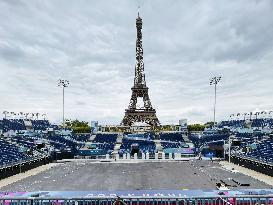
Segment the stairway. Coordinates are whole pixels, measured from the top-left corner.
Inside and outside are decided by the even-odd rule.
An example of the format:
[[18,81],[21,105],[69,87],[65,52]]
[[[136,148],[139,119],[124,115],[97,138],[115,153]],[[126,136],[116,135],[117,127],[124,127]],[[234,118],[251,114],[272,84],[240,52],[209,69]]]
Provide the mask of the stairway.
[[184,134],[182,136],[185,142],[188,143],[192,141],[188,138],[188,135]]
[[93,141],[96,136],[97,135],[92,134],[94,135],[91,135],[90,140],[91,141]]
[[117,138],[113,153],[113,154],[117,154],[119,152],[122,142],[123,136],[124,135],[120,133]]
[[29,130],[33,129],[33,126],[31,120],[27,119],[25,119],[23,120],[25,128],[28,130]]
[[159,152],[162,152],[163,150],[162,146],[161,145],[161,140],[154,140],[156,146],[156,150]]

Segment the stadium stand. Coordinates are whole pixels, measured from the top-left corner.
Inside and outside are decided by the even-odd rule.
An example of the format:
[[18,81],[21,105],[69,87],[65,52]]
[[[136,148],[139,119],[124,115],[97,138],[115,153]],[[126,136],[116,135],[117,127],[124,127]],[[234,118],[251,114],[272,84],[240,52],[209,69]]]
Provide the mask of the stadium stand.
[[51,141],[50,142],[56,149],[63,150],[67,150],[65,149],[70,148],[72,152],[72,153],[74,156],[77,152],[77,141],[73,140],[70,136],[64,136],[58,135],[54,134],[56,135],[49,135],[47,139]]
[[[242,143],[240,151],[243,149],[245,150],[249,150],[250,151],[242,152],[236,152],[236,154],[240,154],[241,156],[245,156],[249,158],[252,158],[256,160],[263,161],[261,162],[273,163],[273,139],[263,139],[260,141],[255,140],[251,139],[253,140],[246,142],[248,143]],[[244,149],[246,147],[249,149]]]
[[129,134],[125,134],[127,138],[141,139],[154,140],[155,138],[155,134],[152,132],[145,132],[145,133]]
[[229,127],[236,128],[240,128],[244,127],[245,123],[245,121],[243,120],[233,120],[229,121],[224,121],[220,122],[217,126],[218,128]]
[[273,119],[267,118],[263,119],[256,119],[252,120],[251,127],[255,127],[259,128],[262,127],[260,128],[268,127],[272,128],[273,124]]
[[189,138],[195,145],[196,147],[200,147],[207,143],[212,142],[224,140],[227,140],[229,136],[229,133],[224,133],[214,132],[212,133],[203,133],[200,135],[198,135],[194,133],[190,133]]
[[[114,133],[98,133],[91,137],[91,134],[75,134],[71,131],[61,131],[57,125],[50,124],[48,120],[28,120],[28,123],[31,122],[31,128],[29,131],[29,123],[27,126],[24,119],[4,119],[0,121],[0,129],[4,133],[11,130],[15,131],[9,139],[12,142],[13,150],[20,149],[20,153],[18,156],[14,155],[14,160],[19,159],[23,159],[29,155],[24,154],[29,150],[37,154],[41,153],[37,146],[37,141],[44,144],[44,150],[47,150],[46,154],[50,156],[59,155],[66,152],[70,152],[70,157],[83,154],[87,156],[91,153],[98,155],[112,154],[115,149],[119,154],[130,153],[132,144],[139,146],[139,151],[144,153],[148,152],[152,154],[157,153],[157,148],[162,150],[171,149],[175,149],[186,148],[182,146],[185,142],[181,132],[163,132],[156,134],[152,132],[141,133],[125,133],[117,143],[118,134]],[[232,153],[240,154],[242,156],[265,162],[272,163],[273,156],[272,139],[268,139],[268,133],[272,132],[273,119],[267,118],[256,118],[258,119],[246,120],[239,119],[220,122],[216,128],[197,133],[191,132],[188,135],[189,141],[193,143],[196,148],[197,152],[201,153],[205,156],[215,155],[211,147],[218,148],[224,146],[224,142],[228,143],[229,136],[233,135],[240,145],[232,148]],[[270,131],[265,133],[265,128]],[[89,149],[87,144],[92,145]],[[53,128],[48,132],[49,128]]]
[[106,150],[107,154],[110,150],[111,152],[114,148],[114,144],[112,143],[104,143],[102,144],[95,144],[95,147],[98,149]]
[[136,140],[128,138],[123,138],[122,143],[120,148],[120,152],[121,154],[126,153],[130,153],[131,149],[131,147],[133,144],[137,144],[139,147],[140,152],[145,153],[149,152],[150,153],[155,153],[156,151],[156,146],[154,141],[146,140]]
[[103,153],[110,153],[114,150],[115,144],[117,140],[118,135],[117,134],[113,134],[97,133],[93,141],[94,144],[92,145],[95,146],[97,150],[98,149],[104,150]]
[[22,152],[16,145],[11,144],[0,138],[0,166],[2,165],[6,165],[17,162],[30,159],[30,157]]
[[22,130],[26,130],[26,129],[23,119],[3,119],[2,123],[3,131],[6,132],[11,130],[16,131]]
[[109,134],[100,133],[96,134],[96,136],[93,141],[95,143],[107,143],[111,144],[116,142],[117,138],[118,135],[116,134]]
[[174,142],[165,142],[161,141],[161,145],[163,149],[170,148],[179,148],[180,147],[180,143]]
[[264,127],[272,128],[273,124],[273,119],[271,118],[258,118],[256,119],[246,120],[240,119],[242,120],[237,120],[221,121],[217,126],[218,128],[222,128],[226,127],[235,129],[238,128],[243,128],[249,123],[252,128],[266,128]]
[[33,129],[35,130],[39,130],[43,131],[50,127],[50,124],[48,120],[31,120],[32,126]]
[[180,142],[184,142],[184,140],[182,136],[182,133],[174,132],[170,133],[160,133],[159,136],[160,139],[166,141]]
[[90,134],[74,134],[76,135],[71,135],[71,138],[74,140],[76,140],[80,142],[88,142],[88,141],[90,138]]

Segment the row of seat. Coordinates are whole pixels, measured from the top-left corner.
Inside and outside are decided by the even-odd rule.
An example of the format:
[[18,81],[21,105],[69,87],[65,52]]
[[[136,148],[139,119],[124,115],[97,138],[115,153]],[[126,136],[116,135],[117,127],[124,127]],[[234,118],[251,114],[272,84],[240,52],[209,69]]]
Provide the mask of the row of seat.
[[66,137],[61,135],[56,135],[56,134],[54,135],[49,135],[47,138],[54,147],[60,150],[63,150],[69,148],[71,149],[72,153],[77,153],[78,148],[77,147],[77,141],[75,141],[71,138],[67,136]]
[[96,135],[93,141],[93,142],[98,143],[116,143],[116,142],[118,135],[119,134],[109,134],[100,133],[96,134]]
[[41,130],[43,131],[50,127],[50,124],[48,120],[31,120],[32,126],[33,129],[36,130]]
[[[15,131],[26,130],[26,126],[24,120],[22,119],[2,119],[4,120],[0,120],[0,129],[1,129],[5,132],[12,130]],[[30,120],[32,128],[35,130],[40,130],[44,131],[45,130],[51,126],[48,120]]]
[[228,140],[229,136],[229,134],[227,133],[214,133],[210,134],[203,134],[199,135],[191,134],[189,135],[189,139],[194,143],[195,147],[200,147],[210,142],[216,141],[227,140]]
[[182,133],[179,133],[175,132],[173,133],[160,133],[159,136],[160,139],[166,141],[180,142],[184,142],[183,135],[182,137]]
[[229,121],[223,121],[218,124],[217,127],[221,128],[225,127],[229,127],[238,128],[244,127],[245,123],[245,120],[231,120]]
[[259,160],[271,163],[273,163],[273,139],[272,139],[263,140],[263,141],[259,143],[256,143],[256,147],[246,154],[248,157],[252,157]]
[[75,134],[77,135],[72,135],[71,138],[78,141],[83,142],[87,142],[90,138],[90,134]]
[[30,157],[22,152],[21,151],[16,145],[9,143],[6,141],[2,139],[0,139],[0,165],[6,165],[20,161],[22,161],[30,159]]
[[150,140],[154,140],[155,138],[155,134],[152,132],[148,132],[144,133],[139,133],[135,134],[127,133],[123,134],[128,138],[137,138]]
[[126,153],[130,153],[131,151],[131,147],[133,144],[137,144],[139,148],[140,152],[147,153],[147,152],[151,153],[155,153],[156,151],[156,146],[154,141],[146,140],[135,140],[127,138],[123,138],[122,143],[120,149],[120,154]]
[[251,126],[254,127],[272,127],[273,125],[273,119],[254,119],[252,122]]
[[269,118],[256,118],[258,119],[244,120],[235,120],[223,121],[218,124],[217,127],[221,128],[225,127],[236,128],[241,128],[245,127],[246,124],[250,124],[252,128],[260,128],[269,127],[269,128],[273,126],[273,119]]
[[163,149],[172,148],[180,148],[180,143],[174,142],[161,142],[161,145]]
[[26,129],[23,119],[3,119],[1,123],[2,129],[5,133],[6,132],[10,130],[15,130],[13,131],[20,130],[26,130]]

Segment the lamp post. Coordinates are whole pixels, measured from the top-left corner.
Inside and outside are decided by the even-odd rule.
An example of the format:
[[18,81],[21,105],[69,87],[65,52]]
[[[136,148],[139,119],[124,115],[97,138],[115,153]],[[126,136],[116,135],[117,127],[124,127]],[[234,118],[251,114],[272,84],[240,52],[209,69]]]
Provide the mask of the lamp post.
[[9,111],[3,111],[4,117],[4,119],[6,119],[8,112]]
[[65,126],[64,111],[64,91],[67,86],[68,88],[69,82],[70,81],[66,80],[59,79],[58,84],[59,87],[62,87],[63,93],[63,129]]
[[260,113],[261,112],[256,112],[255,114],[257,120],[258,118],[258,117]]
[[215,126],[215,119],[216,105],[216,91],[217,85],[220,81],[221,80],[221,76],[219,77],[214,77],[210,79],[210,85],[214,85],[215,90],[214,88],[215,93],[214,100],[214,128]]
[[248,113],[244,113],[244,122],[246,119],[246,115],[247,117]]
[[231,161],[231,143],[230,134],[229,136],[229,154],[228,152],[229,158],[229,164]]
[[39,118],[40,113],[35,113],[36,117],[36,120],[40,119]]

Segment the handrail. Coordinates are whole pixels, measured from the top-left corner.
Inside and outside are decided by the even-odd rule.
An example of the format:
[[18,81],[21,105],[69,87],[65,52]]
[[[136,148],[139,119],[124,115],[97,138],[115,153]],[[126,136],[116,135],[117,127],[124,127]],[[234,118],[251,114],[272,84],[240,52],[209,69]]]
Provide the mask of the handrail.
[[265,162],[264,161],[255,159],[255,158],[244,156],[237,154],[233,154],[233,155],[230,156],[233,157],[231,156],[238,157],[242,159],[248,160],[258,163],[266,165],[273,166],[273,163]]
[[0,165],[0,169],[4,169],[10,167],[19,165],[17,166],[20,166],[22,164],[32,162],[37,160],[41,160],[49,156],[43,156],[45,157],[32,158],[28,160],[23,160],[19,161],[21,160],[14,162],[12,162],[8,164],[4,165]]

